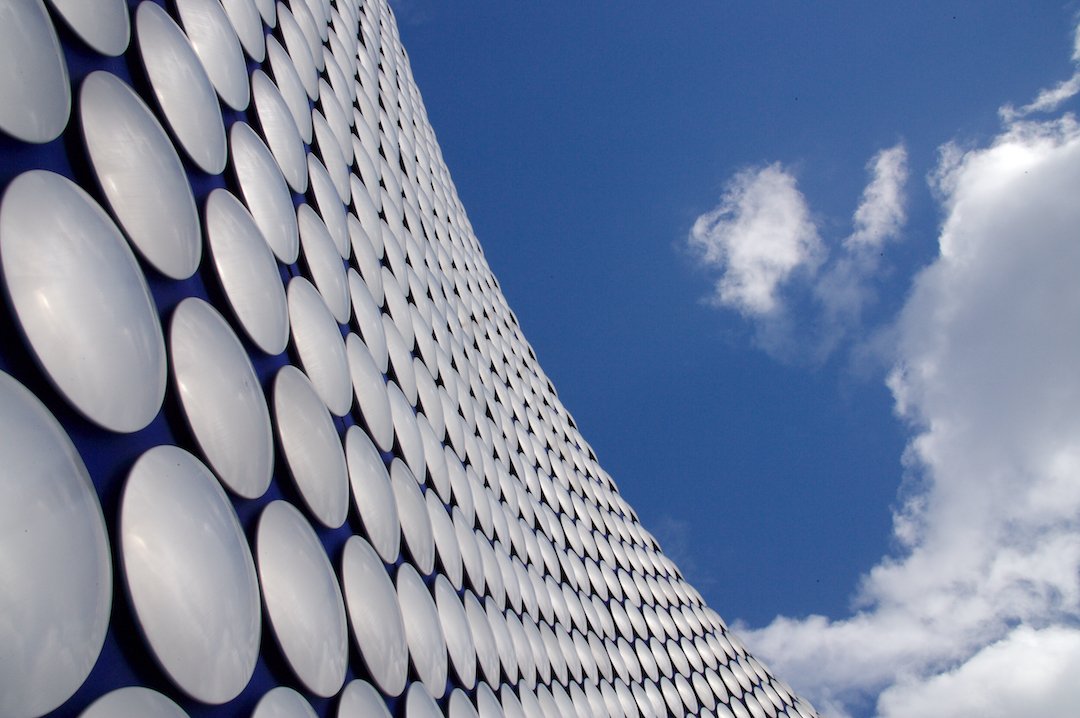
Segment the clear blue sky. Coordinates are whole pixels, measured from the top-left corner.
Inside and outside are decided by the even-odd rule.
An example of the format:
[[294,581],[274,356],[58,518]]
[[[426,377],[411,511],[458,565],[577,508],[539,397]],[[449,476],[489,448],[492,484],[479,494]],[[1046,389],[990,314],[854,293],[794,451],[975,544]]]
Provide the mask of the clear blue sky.
[[[972,220],[956,207],[998,208],[1002,203],[926,177],[949,168],[978,173],[991,145],[1007,144],[1009,128],[1026,120],[1057,128],[1057,146],[1035,156],[1051,162],[1072,137],[1055,123],[1076,100],[1027,117],[998,115],[1004,105],[1022,106],[1072,75],[1076,2],[801,2],[589,3],[395,2],[405,47],[446,160],[487,257],[540,360],[608,472],[688,577],[725,618],[760,630],[750,634],[783,677],[839,716],[910,711],[952,676],[960,687],[999,651],[1021,650],[1028,628],[1038,646],[1056,639],[1068,656],[1080,656],[1076,635],[1046,633],[1080,618],[1066,586],[1049,583],[1062,599],[1052,607],[994,610],[946,647],[899,649],[860,680],[842,663],[807,672],[803,654],[827,664],[833,650],[858,664],[860,645],[882,640],[890,609],[924,627],[938,619],[885,585],[859,583],[877,565],[917,571],[914,558],[960,561],[951,553],[935,554],[936,520],[954,526],[946,496],[972,489],[934,448],[945,407],[966,406],[927,376],[903,374],[888,388],[884,379],[896,366],[947,366],[943,346],[961,345],[965,325],[927,319],[953,300],[929,288],[915,297],[913,276],[939,260],[942,223]],[[793,210],[803,211],[801,228],[777,224],[786,268],[767,285],[776,304],[766,309],[736,292],[720,299],[718,281],[737,279],[736,247],[763,247],[751,218]],[[874,172],[868,162],[891,147],[904,155],[887,237],[852,221]],[[849,252],[856,234],[877,248],[858,259],[859,316],[827,314],[827,280]],[[959,377],[972,375],[971,361],[990,363],[990,394],[1024,366],[975,349],[954,362]],[[1076,366],[1075,346],[1036,346],[1050,366]],[[1048,285],[1046,300],[1063,311],[1060,331],[1076,334],[1076,310]],[[981,441],[995,442],[980,413],[1013,405],[1002,402],[970,410]],[[1062,179],[1077,157],[1068,155],[1059,176],[1045,169],[1046,187],[1079,194]],[[955,299],[955,307],[988,308],[994,287]],[[915,506],[931,507],[913,522],[915,534],[893,533],[894,515],[910,517]],[[727,201],[695,245],[687,241],[695,220]],[[1011,545],[1003,542],[971,561],[974,574],[998,560]],[[1020,521],[997,504],[979,515],[1003,515],[985,537]],[[1020,563],[1018,585],[1037,584],[1034,553]],[[823,615],[824,626],[770,624],[777,615],[801,618]],[[744,268],[742,287],[761,281],[761,253]],[[1039,513],[1028,536],[1040,546],[1051,520]],[[954,141],[959,163],[942,165],[941,146]],[[1010,469],[1025,455],[1025,444],[1001,460]],[[1076,437],[1044,452],[1071,455]],[[923,453],[908,444],[920,434],[932,446]],[[1002,240],[1013,250],[1026,239],[1015,232]],[[926,578],[928,594],[951,581]],[[901,663],[917,676],[900,686]],[[1053,410],[1039,405],[1032,426]],[[986,599],[1000,607],[1014,594]],[[865,627],[862,643],[844,643]],[[1001,198],[1026,197],[1005,187]],[[789,191],[770,191],[770,177]],[[1029,150],[1037,140],[1012,139]],[[967,280],[937,279],[950,288]]]

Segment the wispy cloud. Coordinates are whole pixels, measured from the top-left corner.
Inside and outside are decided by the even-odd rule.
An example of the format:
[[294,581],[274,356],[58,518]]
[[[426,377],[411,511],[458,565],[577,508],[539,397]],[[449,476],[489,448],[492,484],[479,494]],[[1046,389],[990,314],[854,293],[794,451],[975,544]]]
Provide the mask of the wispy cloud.
[[1010,123],[1035,113],[1053,112],[1065,102],[1080,93],[1080,23],[1074,31],[1074,47],[1072,55],[1072,60],[1077,69],[1071,77],[1051,87],[1040,90],[1035,99],[1031,102],[1019,108],[1015,107],[1011,104],[1006,104],[999,109],[999,115],[1005,122]]
[[868,163],[867,168],[871,173],[872,179],[865,189],[860,203],[854,214],[855,232],[844,241],[845,248],[851,251],[879,249],[886,241],[898,238],[906,219],[904,196],[904,187],[908,177],[906,148],[901,144],[879,152]]
[[899,554],[884,558],[862,579],[850,617],[778,618],[765,628],[745,631],[746,642],[814,701],[842,716],[844,707],[875,698],[880,716],[1063,715],[1075,713],[1080,647],[1080,373],[1080,333],[1075,330],[1080,311],[1080,202],[1080,126],[1068,115],[1039,122],[1011,120],[989,146],[966,150],[946,146],[934,181],[945,210],[937,259],[914,279],[910,295],[895,324],[895,365],[887,380],[899,415],[914,432],[904,457],[909,476],[893,521]]
[[[871,280],[879,271],[885,243],[899,238],[906,219],[904,189],[907,178],[907,153],[903,143],[876,153],[866,167],[871,176],[852,219],[853,233],[838,242],[831,255],[793,173],[779,164],[743,170],[728,183],[718,206],[697,219],[690,233],[689,245],[697,251],[705,268],[720,272],[711,299],[717,306],[735,310],[755,324],[757,344],[777,358],[787,360],[796,355],[812,363],[822,360],[859,325],[863,308],[875,298]],[[813,316],[793,318],[790,305],[809,300],[798,312]]]
[[882,268],[885,245],[900,238],[906,219],[904,188],[908,179],[907,152],[903,143],[876,153],[867,165],[871,179],[853,216],[853,233],[843,240],[840,251],[813,285],[813,292],[820,312],[816,341],[818,356],[824,358],[844,339],[861,328],[863,309],[875,301],[874,280]]

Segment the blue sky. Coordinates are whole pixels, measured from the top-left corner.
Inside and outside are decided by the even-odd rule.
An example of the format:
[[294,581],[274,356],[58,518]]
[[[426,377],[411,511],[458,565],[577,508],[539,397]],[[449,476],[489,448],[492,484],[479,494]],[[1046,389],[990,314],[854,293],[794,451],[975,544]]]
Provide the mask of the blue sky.
[[1068,112],[1077,106],[1076,2],[756,3],[444,3],[395,2],[405,46],[448,166],[490,264],[560,397],[640,517],[715,609],[747,630],[748,643],[788,681],[833,715],[1011,715],[1047,715],[1078,696],[1067,675],[1080,665],[1080,420],[1077,345],[1080,141]]

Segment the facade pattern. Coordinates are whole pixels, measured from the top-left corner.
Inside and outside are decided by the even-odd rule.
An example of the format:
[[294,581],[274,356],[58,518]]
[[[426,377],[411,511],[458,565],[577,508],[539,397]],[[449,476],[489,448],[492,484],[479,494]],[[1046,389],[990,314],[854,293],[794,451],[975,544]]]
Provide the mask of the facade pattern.
[[715,716],[808,718],[815,710],[751,656],[662,551],[605,472],[540,366],[483,255],[448,173],[386,0],[0,0],[0,269],[4,290],[0,323],[0,718],[51,716],[258,716]]

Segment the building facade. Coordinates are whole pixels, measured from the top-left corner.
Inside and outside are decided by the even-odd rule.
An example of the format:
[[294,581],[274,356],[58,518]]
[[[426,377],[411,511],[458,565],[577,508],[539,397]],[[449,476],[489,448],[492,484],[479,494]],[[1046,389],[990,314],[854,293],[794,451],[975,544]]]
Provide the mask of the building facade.
[[0,353],[0,716],[259,716],[737,716],[806,718],[815,711],[748,653],[662,551],[599,463],[537,361],[484,258],[447,171],[386,0],[94,0],[0,0],[0,271],[4,288]]

